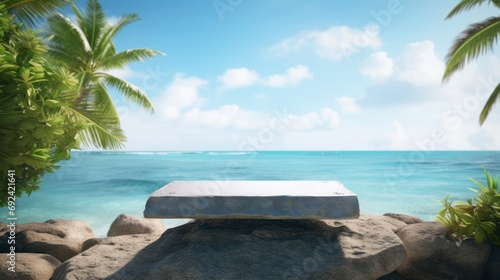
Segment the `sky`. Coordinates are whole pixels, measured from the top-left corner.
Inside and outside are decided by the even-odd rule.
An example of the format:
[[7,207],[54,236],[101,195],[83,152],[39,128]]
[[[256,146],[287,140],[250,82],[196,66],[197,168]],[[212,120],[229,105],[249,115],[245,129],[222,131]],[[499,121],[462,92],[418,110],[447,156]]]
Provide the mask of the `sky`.
[[[469,64],[443,84],[442,79],[447,52],[456,36],[470,24],[498,14],[497,8],[486,5],[445,21],[446,16],[458,1],[450,0],[394,0],[358,1],[244,0],[122,1],[100,0],[111,23],[124,14],[137,13],[142,19],[124,28],[115,40],[116,49],[149,48],[158,50],[166,54],[111,73],[131,82],[145,91],[155,107],[155,114],[150,114],[130,103],[116,91],[111,91],[127,138],[126,150],[141,151],[184,151],[217,150],[245,151],[292,150],[500,150],[500,137],[497,126],[500,121],[500,107],[496,107],[483,126],[479,126],[478,117],[483,105],[500,79],[499,45],[492,52]],[[84,7],[86,2],[77,0],[77,6]],[[71,11],[65,13],[71,19]]]

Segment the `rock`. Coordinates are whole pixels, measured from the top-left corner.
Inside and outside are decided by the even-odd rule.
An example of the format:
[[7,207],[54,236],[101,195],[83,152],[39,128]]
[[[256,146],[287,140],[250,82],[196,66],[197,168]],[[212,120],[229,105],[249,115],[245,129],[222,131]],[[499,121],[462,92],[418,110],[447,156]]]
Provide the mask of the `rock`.
[[[16,252],[37,253],[52,255],[62,262],[82,252],[82,245],[84,241],[95,236],[91,228],[84,221],[68,220],[49,220],[44,223],[29,223],[16,225]],[[0,252],[4,253],[9,252],[8,247],[8,240],[9,232],[6,232],[0,239]]]
[[485,243],[479,246],[471,239],[465,240],[459,245],[453,240],[448,239],[445,235],[447,229],[437,222],[426,222],[407,225],[397,233],[403,242],[407,252],[407,260],[396,271],[403,277],[409,279],[423,279],[427,280],[440,279],[465,279],[469,280],[474,279],[479,279],[482,275],[491,250],[490,244]]
[[389,274],[388,274],[377,279],[378,280],[406,280],[406,279],[402,277],[398,274],[396,273],[398,272],[393,272]]
[[52,256],[46,254],[24,253],[16,253],[15,264],[15,272],[9,271],[10,264],[8,262],[10,257],[5,254],[0,254],[0,279],[11,279],[34,280],[50,280],[54,271],[61,263],[60,261]]
[[382,215],[385,216],[387,216],[398,220],[403,222],[407,224],[421,223],[425,222],[424,220],[418,217],[403,214],[391,213],[386,213]]
[[[93,238],[86,241],[84,247],[91,247],[82,253],[65,262],[54,271],[52,280],[69,279],[102,279],[117,271],[121,267],[125,266],[133,257],[139,251],[154,241],[158,239],[159,235],[151,235],[142,234],[138,235],[128,235],[105,238]],[[138,279],[148,279],[139,277]],[[113,278],[117,280],[121,278]]]
[[[377,222],[375,223],[380,223],[386,227],[386,228],[390,229],[395,233],[407,225],[405,223],[391,217],[378,215],[364,214],[359,217],[358,221],[362,221],[369,224],[372,223]],[[351,221],[353,220],[347,220],[347,222]]]
[[500,246],[495,246],[492,251],[490,255],[486,266],[485,273],[488,276],[493,280],[500,280]]
[[89,241],[94,246],[62,264],[54,273],[54,280],[69,279],[192,279],[365,279],[376,279],[393,271],[405,260],[405,252],[402,242],[393,231],[393,225],[384,218],[379,221],[363,215],[360,220],[199,220],[168,230],[157,240],[151,243],[153,237],[145,235],[121,236]]
[[163,233],[166,229],[162,221],[157,219],[142,218],[138,218],[125,214],[121,214],[113,221],[107,234],[108,237],[123,235],[138,234],[159,234]]

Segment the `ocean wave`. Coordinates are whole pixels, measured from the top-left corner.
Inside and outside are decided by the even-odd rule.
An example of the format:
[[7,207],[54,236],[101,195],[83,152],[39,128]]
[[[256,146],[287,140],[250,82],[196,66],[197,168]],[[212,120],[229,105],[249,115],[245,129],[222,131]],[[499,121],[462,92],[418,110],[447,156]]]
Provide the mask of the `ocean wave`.
[[128,152],[123,152],[124,154],[139,155],[175,155],[194,154],[202,154],[205,152],[190,152],[172,151],[132,151]]
[[259,153],[257,152],[252,152],[234,151],[229,151],[227,152],[209,152],[206,154],[213,155],[256,155]]

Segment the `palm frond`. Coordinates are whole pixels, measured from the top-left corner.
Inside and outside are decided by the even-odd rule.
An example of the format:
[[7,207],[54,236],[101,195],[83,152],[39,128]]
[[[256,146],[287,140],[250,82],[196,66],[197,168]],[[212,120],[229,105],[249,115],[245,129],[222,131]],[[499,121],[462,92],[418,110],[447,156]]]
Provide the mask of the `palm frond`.
[[130,49],[116,54],[110,57],[106,58],[99,62],[99,66],[103,69],[107,70],[110,69],[117,69],[125,67],[128,64],[132,62],[144,61],[144,59],[153,57],[157,55],[164,55],[163,53],[158,51],[144,48],[139,49]]
[[103,79],[104,83],[117,89],[130,101],[137,104],[153,113],[154,109],[149,99],[143,91],[139,88],[128,82],[111,75],[107,73],[97,73],[98,77]]
[[94,102],[95,106],[97,107],[110,116],[111,116],[118,119],[120,119],[113,101],[106,88],[101,82],[97,82],[93,84],[91,91],[93,92]]
[[116,24],[110,25],[112,24],[107,24],[103,29],[97,43],[98,47],[99,53],[96,54],[95,59],[101,59],[115,54],[114,49],[110,47],[113,46],[112,38],[117,35],[122,28],[135,21],[139,20],[139,16],[135,14],[128,14],[119,18]]
[[109,149],[114,150],[123,149],[126,138],[120,126],[119,119],[111,116],[107,113],[88,104],[87,105],[79,103],[78,105],[69,107],[70,111],[77,116],[77,118],[84,120],[88,125],[83,129],[79,131],[78,136],[80,143],[85,147],[90,148]]
[[449,19],[454,16],[462,12],[467,11],[477,6],[479,6],[485,2],[489,2],[489,4],[492,4],[500,8],[500,1],[498,0],[461,0],[450,12],[445,19]]
[[447,80],[454,72],[462,68],[466,63],[482,54],[483,54],[493,49],[493,45],[497,42],[500,37],[500,17],[491,17],[481,22],[477,23],[471,25],[458,36],[447,55],[447,60],[445,72],[442,80]]
[[81,29],[70,20],[66,17],[59,13],[58,15],[50,17],[48,21],[48,26],[49,30],[47,33],[54,36],[50,45],[53,46],[59,46],[65,49],[72,54],[73,58],[77,55],[83,56],[91,53],[92,49],[85,35]]
[[5,2],[7,8],[17,19],[26,24],[30,26],[34,26],[36,22],[40,21],[45,17],[49,15],[57,14],[57,9],[62,8],[70,2],[66,0],[46,0],[42,1],[38,0],[9,0]]
[[479,121],[480,125],[482,125],[488,116],[492,109],[495,103],[499,101],[500,99],[500,83],[499,83],[491,94],[483,108],[480,115]]
[[89,43],[94,51],[96,47],[98,39],[101,35],[100,34],[105,26],[106,24],[106,17],[101,5],[97,0],[89,0],[86,8],[84,11],[84,21],[80,25],[80,26],[84,32]]
[[76,55],[75,52],[72,52],[66,48],[60,45],[54,44],[48,44],[49,54],[50,58],[52,58],[51,62],[55,65],[62,65],[75,69],[82,68],[77,65],[82,65],[82,58]]

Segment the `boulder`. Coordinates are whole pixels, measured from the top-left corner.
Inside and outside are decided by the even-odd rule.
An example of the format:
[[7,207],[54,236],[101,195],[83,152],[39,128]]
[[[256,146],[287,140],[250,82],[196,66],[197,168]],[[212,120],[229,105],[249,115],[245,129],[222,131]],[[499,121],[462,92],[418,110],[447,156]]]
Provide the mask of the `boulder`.
[[123,235],[138,234],[161,234],[166,230],[165,226],[162,221],[158,219],[142,218],[138,218],[125,214],[121,214],[113,221],[107,234],[108,237]]
[[[114,273],[120,268],[126,265],[138,252],[151,243],[159,238],[160,235],[153,235],[141,234],[139,235],[127,235],[104,238],[91,238],[84,243],[84,248],[87,247],[85,251],[65,262],[54,271],[52,280],[71,279],[102,279]],[[111,280],[117,280],[122,278],[111,278]],[[139,277],[138,279],[148,279]]]
[[285,279],[376,279],[393,271],[405,260],[405,252],[402,242],[393,231],[394,225],[401,222],[388,217],[373,219],[363,215],[361,219],[351,220],[196,220],[184,225],[167,230],[155,242],[153,237],[146,235],[118,236],[100,240],[94,239],[87,242],[88,250],[67,261],[54,272],[54,280],[67,279],[107,279]]
[[398,220],[403,222],[406,224],[410,224],[426,222],[424,220],[418,217],[408,215],[404,214],[390,213],[386,213],[382,215],[385,216],[387,216]]
[[0,254],[0,279],[11,279],[34,280],[50,280],[54,271],[61,263],[60,261],[52,256],[46,254],[24,253],[16,253],[15,260],[15,272],[9,271],[10,264],[9,263],[9,256],[6,254]]
[[423,279],[427,280],[440,279],[465,279],[469,280],[476,279],[480,279],[483,274],[486,263],[490,254],[491,248],[487,242],[480,245],[476,244],[474,240],[470,239],[465,240],[459,244],[453,240],[448,239],[445,235],[448,230],[438,222],[426,222],[407,225],[397,233],[403,242],[405,246],[407,254],[407,260],[396,270],[403,278],[412,279]]
[[406,280],[406,279],[402,277],[398,274],[396,273],[398,272],[393,272],[377,279],[378,280]]
[[363,222],[361,224],[365,224],[376,225],[377,223],[382,225],[386,228],[391,230],[395,233],[407,225],[405,223],[391,217],[378,215],[364,214],[360,216],[358,220],[346,220],[343,222],[349,223],[353,223],[351,222],[356,221],[355,224],[360,224],[359,222]]
[[[36,253],[47,254],[53,256],[62,262],[82,252],[82,245],[84,241],[96,236],[88,224],[82,221],[70,220],[49,220],[44,223],[34,223],[20,224],[16,226],[16,252]],[[0,237],[0,252],[4,253],[9,252],[9,247],[8,240],[9,232],[4,230],[5,234]]]
[[488,260],[485,271],[485,275],[489,276],[490,279],[495,280],[500,280],[500,246],[495,246],[492,251]]

